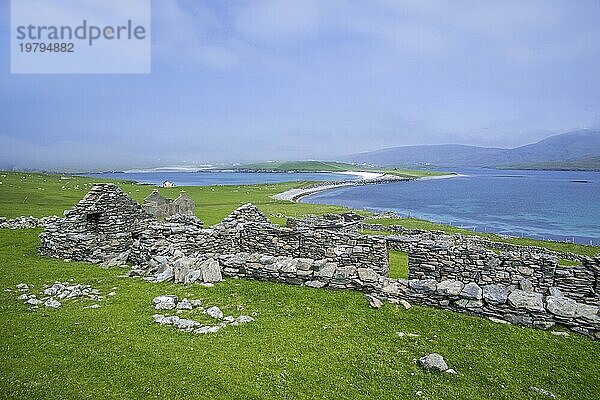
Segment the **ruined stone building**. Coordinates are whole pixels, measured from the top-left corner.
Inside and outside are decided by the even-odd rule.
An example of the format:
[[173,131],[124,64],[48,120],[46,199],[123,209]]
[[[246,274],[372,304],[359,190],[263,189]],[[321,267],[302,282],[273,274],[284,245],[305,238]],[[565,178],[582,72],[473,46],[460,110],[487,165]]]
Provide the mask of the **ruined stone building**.
[[137,203],[114,184],[95,184],[85,197],[74,206],[71,210],[65,211],[65,217],[47,225],[46,230],[40,235],[42,244],[40,248],[40,253],[65,259],[88,260],[103,260],[108,254],[116,254],[130,250],[134,235],[144,229],[147,223],[154,219],[152,215],[148,213]]
[[191,216],[195,216],[195,202],[189,197],[187,195],[185,191],[181,191],[180,195],[174,200],[166,198],[159,193],[158,190],[154,190],[151,194],[145,198],[143,206],[144,210],[150,214],[158,218],[166,218],[177,214],[182,215]]

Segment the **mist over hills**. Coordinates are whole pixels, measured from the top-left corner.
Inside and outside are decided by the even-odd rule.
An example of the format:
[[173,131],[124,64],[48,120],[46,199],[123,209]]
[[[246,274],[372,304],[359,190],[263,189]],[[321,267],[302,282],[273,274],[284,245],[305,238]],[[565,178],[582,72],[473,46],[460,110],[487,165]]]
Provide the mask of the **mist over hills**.
[[375,151],[355,154],[341,157],[339,161],[379,165],[421,165],[426,164],[442,166],[500,167],[518,165],[525,167],[530,164],[546,164],[550,166],[554,163],[574,163],[581,161],[597,160],[600,155],[600,130],[589,130],[585,129],[552,136],[535,143],[510,149],[481,147],[475,146],[453,144],[406,146],[387,148]]

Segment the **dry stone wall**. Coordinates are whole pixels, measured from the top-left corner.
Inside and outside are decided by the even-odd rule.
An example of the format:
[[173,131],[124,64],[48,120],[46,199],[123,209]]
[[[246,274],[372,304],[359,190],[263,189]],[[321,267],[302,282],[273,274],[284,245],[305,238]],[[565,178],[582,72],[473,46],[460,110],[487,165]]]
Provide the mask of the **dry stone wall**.
[[65,217],[47,225],[45,231],[40,235],[41,241],[39,252],[44,255],[66,259],[86,260],[95,262],[104,260],[112,255],[129,251],[132,245],[134,236],[148,223],[152,222],[152,217],[144,211],[140,205],[123,192],[115,184],[96,184],[85,197],[70,210],[65,212]]
[[137,263],[143,264],[153,257],[174,247],[180,249],[184,254],[205,253],[231,254],[244,253],[257,253],[267,256],[302,258],[309,258],[315,260],[324,260],[342,267],[354,267],[359,266],[372,269],[381,275],[388,275],[389,266],[386,242],[383,238],[325,230],[292,229],[271,224],[263,213],[253,205],[247,204],[234,211],[227,219],[209,229],[204,229],[194,226],[169,222],[150,224],[140,235],[139,239],[134,243],[132,255]]
[[[130,273],[153,281],[198,282],[210,283],[221,279],[221,275],[238,278],[266,280],[312,287],[361,290],[395,302],[402,300],[454,310],[544,329],[560,324],[582,333],[600,337],[599,292],[600,258],[581,258],[581,266],[559,266],[556,255],[521,248],[517,251],[498,252],[487,249],[478,242],[458,235],[449,236],[435,232],[402,232],[394,238],[361,235],[341,230],[310,229],[312,221],[292,224],[293,228],[272,225],[262,211],[250,204],[240,207],[220,223],[210,228],[204,228],[202,221],[192,216],[173,216],[160,223],[113,184],[94,185],[89,194],[61,219],[47,225],[46,231],[41,235],[40,253],[56,257],[95,261],[101,261],[112,255],[136,264]],[[388,243],[409,252],[409,280],[389,279]]]
[[529,289],[524,290],[508,285],[494,283],[481,285],[473,281],[467,282],[456,280],[443,280],[439,282],[433,279],[425,279],[397,280],[389,279],[376,290],[377,295],[393,302],[404,300],[427,306],[432,306],[475,315],[489,317],[496,320],[543,329],[547,329],[559,324],[573,330],[600,339],[600,315],[598,306],[579,302],[566,296],[557,287],[550,287],[547,293],[543,294]]

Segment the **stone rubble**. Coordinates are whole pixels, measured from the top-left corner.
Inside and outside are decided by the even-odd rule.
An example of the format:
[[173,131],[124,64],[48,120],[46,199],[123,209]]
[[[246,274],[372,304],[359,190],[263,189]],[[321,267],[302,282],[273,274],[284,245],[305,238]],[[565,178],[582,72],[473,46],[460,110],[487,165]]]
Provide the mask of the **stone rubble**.
[[[256,321],[253,317],[246,315],[241,315],[237,317],[229,316],[225,316],[220,308],[216,306],[212,306],[203,311],[205,314],[219,321],[218,325],[206,325],[188,318],[182,318],[178,316],[168,316],[161,314],[153,314],[153,321],[159,325],[172,326],[183,332],[192,332],[196,334],[201,334],[214,333],[227,326],[237,326]],[[155,309],[162,310],[174,310],[172,309],[191,311],[195,308],[202,309],[200,300],[189,300],[185,298],[178,302],[178,296],[174,295],[162,295],[154,298],[152,304]],[[184,306],[180,306],[183,302]]]
[[[34,306],[34,308],[43,304],[47,308],[52,308],[57,309],[61,307],[63,302],[67,300],[82,299],[86,299],[94,301],[100,301],[104,298],[100,294],[99,290],[93,288],[89,285],[78,284],[70,282],[56,282],[51,285],[44,285],[43,291],[39,293],[40,299],[38,299],[36,294],[29,294],[23,293],[17,297],[28,305]],[[23,283],[16,286],[19,291],[28,291],[30,286]]]
[[31,216],[23,216],[13,219],[8,219],[0,216],[0,228],[15,229],[29,229],[36,228],[45,227],[49,224],[53,223],[60,219],[58,216],[49,216],[40,218],[36,218]]
[[[98,184],[63,218],[49,224],[42,236],[41,254],[68,259],[94,261],[109,266],[122,264],[125,260],[133,266],[129,274],[150,281],[210,285],[226,277],[280,282],[313,288],[354,289],[410,309],[410,303],[447,309],[541,329],[548,329],[557,324],[600,339],[600,259],[553,252],[538,248],[492,242],[484,238],[407,229],[399,226],[383,227],[357,221],[360,229],[389,230],[399,233],[386,238],[353,233],[355,220],[331,216],[289,220],[287,227],[271,224],[263,212],[251,204],[242,205],[221,222],[208,229],[194,216],[171,216],[161,223],[114,185]],[[389,279],[388,248],[408,252],[409,279]],[[558,257],[579,261],[579,266],[558,265]]]

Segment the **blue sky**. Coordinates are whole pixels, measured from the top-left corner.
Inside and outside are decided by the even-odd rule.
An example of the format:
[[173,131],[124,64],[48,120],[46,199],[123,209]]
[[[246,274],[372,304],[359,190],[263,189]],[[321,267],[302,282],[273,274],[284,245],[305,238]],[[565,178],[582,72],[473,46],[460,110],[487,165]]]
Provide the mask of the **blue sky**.
[[199,162],[320,158],[401,145],[451,143],[513,147],[569,130],[600,127],[600,1],[413,1],[391,0],[355,1],[320,0],[282,1],[208,1],[154,0],[152,11],[152,74],[140,75],[11,75],[9,53],[9,0],[0,0],[0,168],[34,168],[105,169]]

